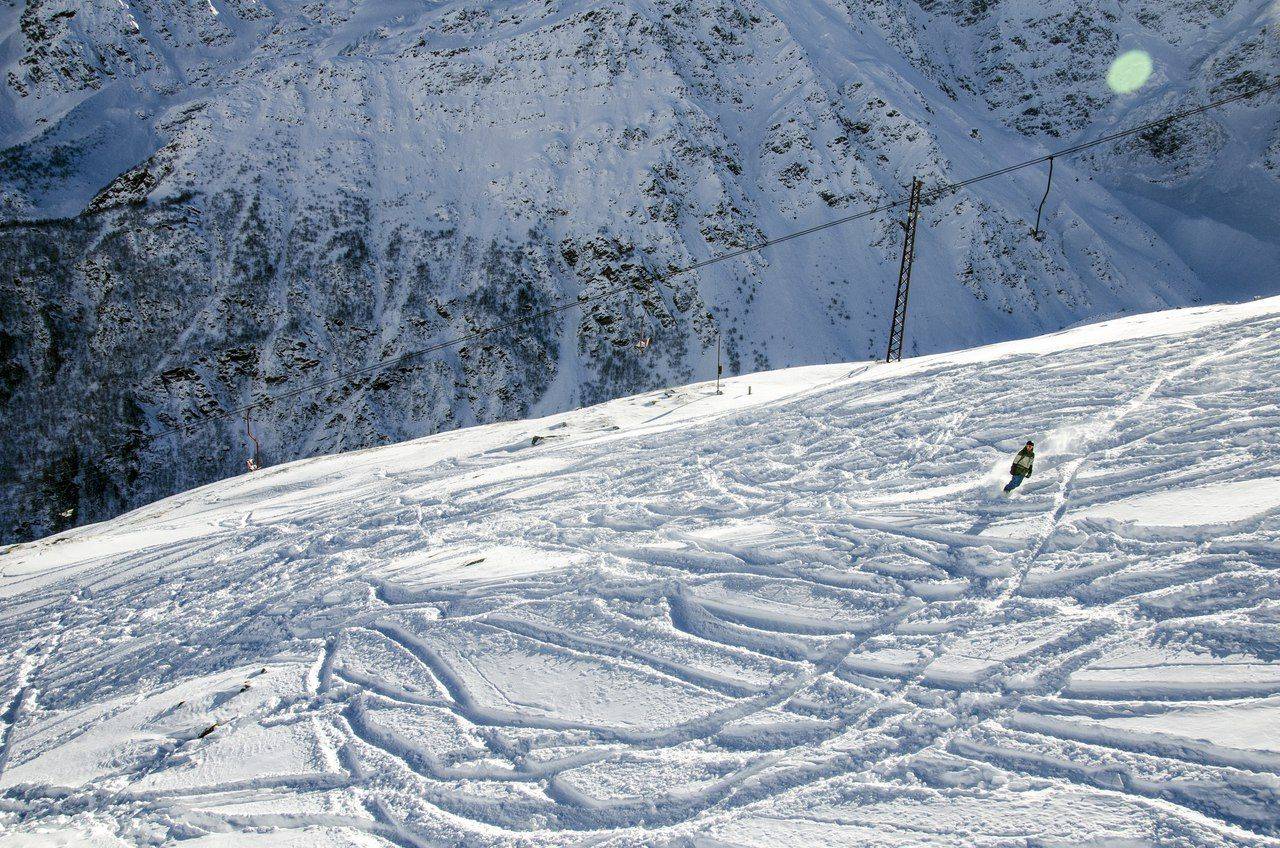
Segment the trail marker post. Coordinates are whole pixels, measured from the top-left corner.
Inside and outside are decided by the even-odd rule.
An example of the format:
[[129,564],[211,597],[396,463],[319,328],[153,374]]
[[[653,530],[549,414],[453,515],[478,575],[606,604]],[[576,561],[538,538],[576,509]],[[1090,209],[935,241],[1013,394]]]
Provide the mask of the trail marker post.
[[722,369],[721,360],[721,336],[717,329],[717,341],[716,380],[716,395],[722,395],[721,382]]

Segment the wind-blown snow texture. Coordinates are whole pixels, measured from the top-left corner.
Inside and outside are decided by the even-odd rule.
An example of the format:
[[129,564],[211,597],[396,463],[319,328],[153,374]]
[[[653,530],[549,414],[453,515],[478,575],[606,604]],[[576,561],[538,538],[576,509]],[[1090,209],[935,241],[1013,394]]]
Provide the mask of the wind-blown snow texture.
[[[266,470],[171,498],[111,521],[6,550],[0,557],[0,823],[0,846],[64,845],[71,834],[95,834],[93,845],[272,846],[609,846],[1088,845],[1275,846],[1280,828],[1280,300],[1160,314],[894,365],[830,365],[732,379],[718,398],[707,384],[630,398],[538,421],[500,424]],[[1036,473],[1011,500],[998,494],[1014,450],[1030,435],[1039,445]]]
[[[24,539],[105,516],[242,470],[247,442],[238,421],[152,444],[143,436],[630,279],[635,292],[264,411],[258,423],[268,463],[399,440],[470,424],[547,413],[707,376],[717,327],[725,336],[728,374],[802,364],[863,359],[883,349],[901,236],[888,214],[655,286],[653,273],[896,197],[914,174],[930,182],[957,179],[1266,81],[1280,62],[1273,0],[1042,0],[997,3],[942,0],[680,0],[540,0],[465,2],[231,0],[0,0],[0,409],[0,540]],[[917,354],[1024,336],[1114,314],[1275,292],[1280,222],[1280,135],[1272,95],[1058,165],[1043,242],[1026,238],[1045,176],[1033,170],[950,197],[925,211],[908,349]],[[1157,76],[1138,94],[1115,98],[1104,84],[1109,60],[1133,46],[1153,53]]]

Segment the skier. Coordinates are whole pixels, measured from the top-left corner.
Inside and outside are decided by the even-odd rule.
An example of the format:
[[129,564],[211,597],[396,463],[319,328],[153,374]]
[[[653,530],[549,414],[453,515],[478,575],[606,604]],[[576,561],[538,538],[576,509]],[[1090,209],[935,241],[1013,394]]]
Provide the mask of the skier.
[[1034,459],[1034,445],[1033,441],[1028,441],[1024,447],[1018,453],[1010,469],[1012,479],[1004,488],[1004,493],[1010,493],[1021,484],[1024,478],[1031,476]]

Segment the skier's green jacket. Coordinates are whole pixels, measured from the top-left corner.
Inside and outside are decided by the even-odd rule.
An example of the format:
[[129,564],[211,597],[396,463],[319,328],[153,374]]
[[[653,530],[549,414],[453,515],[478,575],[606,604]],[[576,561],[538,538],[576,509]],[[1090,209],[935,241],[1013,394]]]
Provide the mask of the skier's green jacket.
[[1026,447],[1024,447],[1017,455],[1011,467],[1011,472],[1012,476],[1031,477],[1034,459],[1034,450]]

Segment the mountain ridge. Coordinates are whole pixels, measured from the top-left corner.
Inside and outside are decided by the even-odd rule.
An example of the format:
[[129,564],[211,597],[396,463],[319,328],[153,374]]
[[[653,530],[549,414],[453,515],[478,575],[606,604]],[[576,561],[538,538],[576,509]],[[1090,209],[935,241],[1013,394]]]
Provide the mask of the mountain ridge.
[[[1052,5],[1031,16],[1014,5],[823,2],[795,8],[762,2],[450,3],[104,3],[71,8],[30,0],[0,23],[6,61],[0,161],[0,266],[16,270],[0,281],[8,365],[0,399],[17,433],[0,452],[8,540],[103,516],[241,469],[248,444],[237,422],[154,447],[146,436],[552,304],[634,280],[636,291],[565,316],[267,412],[258,423],[269,462],[577,406],[709,373],[719,332],[728,373],[878,355],[888,319],[900,240],[890,214],[661,284],[662,271],[895,196],[914,174],[934,181],[973,175],[1114,120],[1148,118],[1209,92],[1211,73],[1238,87],[1266,68],[1274,47],[1247,34],[1271,23],[1266,3],[1180,3],[1161,15],[1144,4]],[[1280,250],[1266,235],[1274,207],[1278,172],[1264,154],[1280,137],[1265,103],[1257,102],[1074,164],[1059,163],[1043,242],[1026,236],[1043,184],[1039,174],[971,190],[926,209],[908,347],[917,354],[1034,333],[1101,316],[1267,292],[1265,270]],[[1102,83],[1109,55],[1140,33],[1160,62],[1149,89],[1117,98]],[[1200,40],[1159,36],[1190,15],[1208,25]],[[1242,194],[1204,191],[1206,172]],[[62,223],[23,222],[53,211],[71,216]]]

